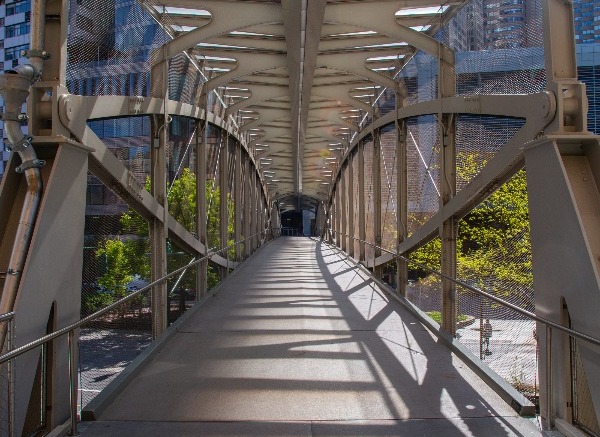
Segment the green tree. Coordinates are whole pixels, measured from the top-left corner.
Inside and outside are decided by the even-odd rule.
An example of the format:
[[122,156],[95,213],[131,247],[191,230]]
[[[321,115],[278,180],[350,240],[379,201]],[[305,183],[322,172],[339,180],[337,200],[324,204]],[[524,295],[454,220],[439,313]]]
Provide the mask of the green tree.
[[[520,293],[526,302],[532,303],[528,292],[531,288],[533,281],[531,266],[531,245],[529,231],[529,214],[525,170],[520,170],[459,222],[457,245],[457,253],[458,277],[490,290],[499,295],[507,295],[509,291],[513,293]],[[426,265],[436,270],[440,270],[441,240],[436,238],[409,255],[416,262]],[[481,166],[485,164],[485,160],[475,154],[468,154],[461,157],[461,162],[465,163],[458,171],[459,180],[468,181],[476,174]],[[425,271],[413,268],[418,277],[423,278],[430,282],[438,282],[440,278]]]
[[[111,292],[112,298],[117,299],[126,295],[126,285],[133,280],[135,273],[142,278],[149,279],[151,275],[150,264],[149,230],[147,221],[131,208],[120,217],[123,235],[103,241],[96,252],[97,259],[103,257],[106,261],[106,271],[97,283]],[[186,167],[174,182],[168,192],[169,213],[190,232],[196,234],[196,175]],[[220,248],[219,212],[220,208],[220,188],[211,181],[206,181],[207,211],[207,228],[208,246],[212,248]],[[192,255],[185,255],[169,242],[167,262],[169,272],[189,264]],[[227,204],[229,218],[228,235],[228,245],[233,243],[234,204],[229,193]],[[195,289],[195,277],[190,268],[178,284],[178,287]],[[219,274],[209,266],[208,285],[210,289],[219,282]],[[147,177],[145,185],[146,190],[150,190],[150,181]],[[106,299],[96,305],[106,304]],[[235,254],[232,248],[230,256]],[[91,297],[87,300],[99,300]]]

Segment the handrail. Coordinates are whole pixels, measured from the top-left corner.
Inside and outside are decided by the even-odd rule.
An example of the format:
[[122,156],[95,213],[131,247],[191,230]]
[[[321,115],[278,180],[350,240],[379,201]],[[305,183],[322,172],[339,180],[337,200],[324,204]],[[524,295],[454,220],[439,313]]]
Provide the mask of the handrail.
[[0,322],[3,322],[12,320],[14,317],[14,312],[15,311],[3,314],[0,315]]
[[422,269],[446,279],[467,289],[490,299],[519,313],[529,318],[561,331],[571,336],[598,346],[600,346],[600,339],[595,338],[581,332],[565,327],[550,320],[540,317],[533,313],[504,300],[476,287],[470,285],[458,279],[453,278],[427,266],[419,263],[395,252],[383,248],[367,241],[356,238],[350,235],[341,233],[341,232],[329,229],[328,231],[368,245],[376,249],[392,255],[416,266]]
[[[77,435],[77,420],[78,414],[77,410],[78,390],[77,371],[76,367],[77,363],[77,342],[75,336],[75,330],[87,323],[101,316],[123,304],[128,302],[155,285],[165,281],[173,276],[185,271],[190,267],[199,263],[210,259],[215,255],[232,248],[244,242],[258,237],[261,245],[272,231],[267,225],[263,230],[218,250],[211,251],[204,256],[200,258],[193,260],[186,265],[169,273],[163,277],[156,280],[144,287],[128,295],[108,306],[78,321],[40,338],[6,353],[0,356],[0,364],[4,363],[18,356],[36,348],[54,339],[62,336],[68,334],[70,398],[70,435]],[[0,321],[7,320],[11,321],[14,316],[14,312],[0,315]],[[263,234],[266,236],[262,239]]]
[[[192,261],[186,265],[158,279],[120,299],[106,307],[73,323],[4,354],[0,356],[0,365],[5,362],[44,344],[54,339],[64,335],[99,317],[132,300],[140,294],[176,275],[201,262],[210,259],[215,255],[228,250],[238,245],[259,235],[270,232],[266,229],[248,237],[238,241],[218,250],[209,252],[208,254],[198,259]],[[14,313],[8,313],[0,316],[0,321],[2,321],[1,317],[13,317]]]

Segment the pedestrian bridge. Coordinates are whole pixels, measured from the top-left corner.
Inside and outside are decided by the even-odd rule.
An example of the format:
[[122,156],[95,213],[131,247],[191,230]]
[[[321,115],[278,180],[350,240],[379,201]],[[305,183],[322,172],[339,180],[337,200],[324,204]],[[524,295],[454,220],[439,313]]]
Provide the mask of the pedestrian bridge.
[[517,1],[351,0],[33,0],[0,5],[0,13],[30,14],[30,25],[14,27],[12,15],[0,16],[7,33],[31,32],[30,40],[15,34],[0,75],[1,129],[7,151],[2,151],[0,202],[0,436],[118,435],[536,435],[540,432],[600,436],[600,154],[599,137],[589,130],[586,85],[578,80],[572,2],[561,0]]
[[191,310],[155,352],[144,361],[129,382],[111,387],[88,405],[82,414],[98,420],[80,425],[81,436],[244,435],[288,436],[417,435],[443,435],[530,436],[541,435],[531,419],[523,418],[479,376],[481,369],[474,371],[442,340],[425,327],[412,309],[390,297],[389,292],[375,282],[368,271],[350,260],[337,248],[319,240],[302,237],[278,238],[247,260],[241,268],[219,286],[214,296],[203,305]]

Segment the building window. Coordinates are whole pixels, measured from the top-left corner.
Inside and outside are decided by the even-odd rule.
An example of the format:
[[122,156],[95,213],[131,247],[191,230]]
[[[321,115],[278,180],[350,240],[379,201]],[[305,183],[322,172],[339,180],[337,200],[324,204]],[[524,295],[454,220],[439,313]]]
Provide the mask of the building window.
[[5,29],[5,37],[8,38],[17,36],[26,35],[30,33],[30,24],[28,23],[19,23],[14,25],[8,26]]
[[21,51],[26,50],[29,48],[29,44],[24,44],[26,45],[22,45],[5,49],[5,59],[6,61],[11,60],[15,60],[21,57]]
[[17,14],[26,12],[30,12],[30,1],[26,0],[22,1],[20,1],[6,5],[6,16],[9,16]]

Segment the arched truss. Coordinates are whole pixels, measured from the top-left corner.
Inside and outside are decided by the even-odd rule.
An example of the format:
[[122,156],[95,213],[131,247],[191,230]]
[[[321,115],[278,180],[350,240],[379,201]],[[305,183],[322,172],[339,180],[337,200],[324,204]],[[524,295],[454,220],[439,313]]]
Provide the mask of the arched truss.
[[[90,170],[109,187],[119,194],[131,207],[148,220],[156,218],[163,220],[164,208],[130,173],[125,166],[107,147],[88,125],[88,121],[107,118],[138,116],[165,116],[165,103],[163,99],[153,98],[118,96],[98,96],[88,97],[66,94],[59,98],[59,116],[63,124],[78,141],[92,149],[90,153]],[[249,152],[246,143],[231,126],[218,116],[194,106],[175,101],[167,100],[166,105],[166,112],[172,116],[176,115],[206,122],[218,127],[238,140],[239,146],[246,155],[251,167],[262,187],[261,194],[264,204],[267,205],[267,192],[255,159]],[[206,254],[208,250],[197,237],[193,235],[169,214],[166,227],[169,235],[179,246],[191,253]],[[238,264],[217,254],[212,259],[215,263],[224,267],[234,268]]]
[[[356,110],[362,115],[378,116],[372,102],[358,95],[360,90],[370,88],[375,90],[392,89],[402,96],[404,92],[394,78],[406,61],[418,51],[424,51],[442,60],[443,68],[449,72],[453,70],[454,52],[431,37],[453,15],[463,2],[459,1],[446,3],[423,1],[396,2],[383,0],[362,2],[314,0],[307,2],[303,12],[302,2],[289,0],[261,2],[166,0],[163,7],[149,8],[157,18],[174,30],[175,38],[153,53],[153,75],[159,82],[166,61],[184,51],[221,71],[204,85],[203,93],[218,91],[229,104],[224,115],[239,122],[239,133],[247,138],[246,144],[262,159],[263,167],[277,183],[269,184],[270,200],[278,199],[291,192],[296,199],[285,204],[284,209],[296,207],[303,197],[326,202],[333,179],[322,174],[324,158],[338,155],[340,146],[346,151],[350,147],[353,135],[366,127],[347,115]],[[413,9],[416,13],[406,14],[400,12]],[[423,7],[428,13],[419,12]]]

